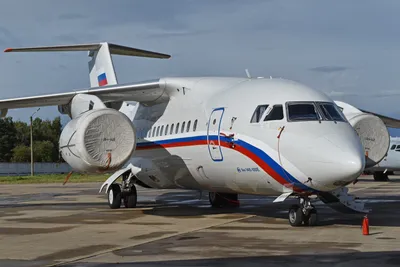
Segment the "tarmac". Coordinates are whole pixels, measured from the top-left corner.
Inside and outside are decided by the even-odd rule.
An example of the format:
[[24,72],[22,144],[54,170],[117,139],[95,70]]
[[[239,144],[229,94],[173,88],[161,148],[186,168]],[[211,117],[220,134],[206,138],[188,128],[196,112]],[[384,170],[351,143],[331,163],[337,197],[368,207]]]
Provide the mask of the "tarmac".
[[221,209],[211,208],[208,201],[208,194],[194,191],[178,190],[158,190],[138,188],[138,207],[134,209],[123,208],[112,210],[107,205],[106,195],[97,193],[101,183],[69,184],[0,185],[0,266],[10,267],[19,266],[73,266],[77,267],[122,266],[251,266],[400,266],[400,176],[393,176],[389,182],[376,182],[369,176],[363,176],[357,184],[349,186],[350,192],[360,198],[372,211],[368,216],[370,224],[370,235],[364,236],[361,229],[363,214],[351,215],[338,213],[320,202],[316,202],[319,219],[319,227],[291,227],[288,222],[287,212],[292,200],[281,203],[272,203],[274,197],[240,195],[240,207]]

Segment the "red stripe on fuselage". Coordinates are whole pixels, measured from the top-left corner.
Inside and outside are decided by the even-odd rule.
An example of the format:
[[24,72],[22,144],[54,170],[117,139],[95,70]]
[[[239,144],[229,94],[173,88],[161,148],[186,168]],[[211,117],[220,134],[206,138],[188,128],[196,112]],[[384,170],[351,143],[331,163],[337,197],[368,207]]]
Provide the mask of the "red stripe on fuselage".
[[[252,152],[245,148],[239,145],[235,144],[235,148],[232,148],[231,144],[225,141],[221,141],[221,146],[227,148],[235,150],[249,158],[259,166],[268,174],[279,183],[286,187],[289,183],[278,173],[273,169],[264,161]],[[148,145],[141,147],[142,146],[137,147],[137,150],[146,150],[160,148],[185,147],[183,146],[207,145],[207,140],[197,140],[195,141],[179,142],[163,144],[159,144],[151,143]],[[293,186],[293,190],[297,192],[304,192],[304,190]]]
[[160,148],[164,148],[179,147],[188,146],[203,145],[207,145],[207,140],[198,140],[194,141],[178,142],[162,144],[151,143],[150,145],[143,146],[139,146],[138,145],[137,150],[144,150]]
[[[221,142],[221,146],[232,149],[241,153],[249,158],[259,166],[274,179],[280,184],[285,186],[286,188],[289,183],[278,173],[273,169],[264,161],[259,157],[249,150],[239,145],[235,144],[235,148],[232,148],[230,143],[226,142]],[[293,186],[293,190],[297,192],[303,192],[304,190],[297,188]]]

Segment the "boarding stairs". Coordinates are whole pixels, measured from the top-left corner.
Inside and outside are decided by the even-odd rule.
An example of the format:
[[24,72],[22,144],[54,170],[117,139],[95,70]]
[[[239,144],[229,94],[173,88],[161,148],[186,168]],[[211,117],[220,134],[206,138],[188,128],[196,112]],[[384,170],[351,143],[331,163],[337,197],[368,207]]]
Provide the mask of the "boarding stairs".
[[359,213],[368,213],[371,211],[364,207],[365,202],[356,201],[356,197],[352,195],[348,194],[349,187],[343,187],[330,192],[323,192],[319,193],[319,199],[331,208],[339,212],[344,213],[350,214]]

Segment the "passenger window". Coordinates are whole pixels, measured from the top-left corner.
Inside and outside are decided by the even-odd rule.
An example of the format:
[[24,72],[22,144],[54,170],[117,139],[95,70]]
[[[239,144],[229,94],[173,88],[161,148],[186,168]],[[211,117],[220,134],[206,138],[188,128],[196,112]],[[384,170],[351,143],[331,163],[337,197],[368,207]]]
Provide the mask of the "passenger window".
[[312,103],[292,103],[288,104],[288,119],[291,121],[308,121],[319,120],[321,119],[318,113],[314,104]]
[[185,128],[185,122],[183,122],[182,125],[181,129],[181,133],[183,133]]
[[264,121],[282,120],[284,117],[283,113],[283,109],[282,105],[274,105],[272,109],[266,117],[265,117]]
[[174,124],[171,125],[170,133],[172,136],[174,128]]
[[161,125],[160,136],[164,135],[163,134],[164,128],[164,124],[162,127]]
[[167,124],[165,130],[165,135],[168,135],[168,132],[169,124]]
[[266,109],[267,109],[268,105],[258,105],[256,109],[253,114],[250,122],[253,123],[258,123],[260,120],[262,116]]
[[157,127],[156,135],[158,138],[159,134],[160,126]]
[[153,130],[152,137],[156,136],[155,135],[156,127],[153,127]]
[[179,123],[177,123],[175,131],[175,134],[177,134],[179,130]]
[[190,129],[191,121],[190,122],[189,120],[186,128],[186,132],[189,132]]
[[391,150],[394,150],[396,147],[396,145],[392,145]]
[[194,122],[193,127],[193,131],[196,131],[197,125],[197,118]]

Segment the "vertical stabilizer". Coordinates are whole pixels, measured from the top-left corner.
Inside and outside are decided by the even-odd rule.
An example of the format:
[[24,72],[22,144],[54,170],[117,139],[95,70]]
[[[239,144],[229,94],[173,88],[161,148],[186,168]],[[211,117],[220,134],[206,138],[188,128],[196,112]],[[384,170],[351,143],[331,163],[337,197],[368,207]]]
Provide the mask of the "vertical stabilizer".
[[96,87],[110,85],[115,85],[118,83],[110,51],[108,43],[105,42],[100,44],[99,48],[95,50],[90,50],[88,54],[91,58],[89,62],[89,66],[90,86],[92,87]]

